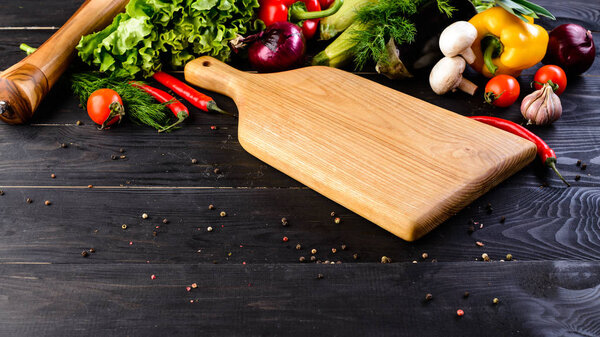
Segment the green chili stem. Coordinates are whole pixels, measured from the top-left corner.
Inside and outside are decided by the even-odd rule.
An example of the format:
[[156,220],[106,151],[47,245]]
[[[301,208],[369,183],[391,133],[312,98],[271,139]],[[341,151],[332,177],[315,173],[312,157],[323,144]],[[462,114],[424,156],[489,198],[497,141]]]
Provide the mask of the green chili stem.
[[295,21],[304,20],[316,19],[326,17],[335,14],[339,10],[343,3],[343,0],[335,0],[335,2],[327,9],[319,11],[314,11],[310,12],[304,9],[296,7],[292,7],[289,14],[290,18]]
[[28,55],[32,54],[33,53],[38,49],[33,47],[32,47],[24,43],[23,42],[20,46],[20,49],[26,53]]
[[566,185],[570,187],[570,184],[565,180],[556,167],[555,162],[556,164],[556,159],[554,158],[548,158],[545,163],[549,167],[553,170]]
[[181,111],[179,111],[177,116],[178,120],[174,123],[168,126],[158,130],[159,133],[162,132],[168,131],[173,128],[182,123],[188,116],[185,112]]

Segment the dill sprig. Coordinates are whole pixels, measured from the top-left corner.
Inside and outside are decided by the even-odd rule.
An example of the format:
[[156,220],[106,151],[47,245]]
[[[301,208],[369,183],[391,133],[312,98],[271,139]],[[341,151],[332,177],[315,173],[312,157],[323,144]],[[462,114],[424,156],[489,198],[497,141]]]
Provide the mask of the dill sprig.
[[[379,0],[358,10],[356,18],[358,22],[362,23],[364,28],[356,30],[353,35],[353,39],[355,43],[354,52],[354,60],[357,71],[361,69],[370,60],[384,64],[390,63],[386,45],[390,39],[393,39],[397,45],[413,42],[417,33],[415,25],[410,18],[412,15],[416,14],[425,3],[433,0]],[[448,0],[435,0],[437,3],[438,10],[442,13],[451,16],[455,8],[450,5]]]
[[75,73],[70,76],[73,91],[84,108],[89,97],[95,90],[106,88],[114,90],[121,96],[126,113],[126,118],[139,125],[147,125],[159,130],[163,129],[171,124],[171,114],[165,104],[157,103],[154,98],[142,90],[132,86],[128,83],[128,79],[117,77],[113,75],[109,76],[102,75],[97,72],[83,72],[79,73]]

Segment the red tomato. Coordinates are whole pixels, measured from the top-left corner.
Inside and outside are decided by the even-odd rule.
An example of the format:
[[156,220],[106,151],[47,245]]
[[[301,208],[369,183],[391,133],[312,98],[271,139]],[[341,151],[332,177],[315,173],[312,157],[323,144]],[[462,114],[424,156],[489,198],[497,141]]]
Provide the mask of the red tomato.
[[563,69],[558,66],[554,65],[545,65],[539,69],[536,73],[534,77],[534,87],[537,89],[541,89],[544,84],[550,81],[558,86],[558,88],[553,88],[555,93],[558,95],[562,94],[566,88],[567,84],[567,77]]
[[488,81],[485,88],[485,93],[484,97],[486,102],[499,107],[507,107],[513,104],[518,99],[520,92],[520,86],[518,82],[514,77],[507,75],[497,75]]
[[116,91],[109,89],[99,89],[92,93],[88,99],[87,104],[87,110],[90,117],[94,122],[102,126],[102,128],[116,123],[120,121],[124,114],[124,110],[122,100],[118,93]]

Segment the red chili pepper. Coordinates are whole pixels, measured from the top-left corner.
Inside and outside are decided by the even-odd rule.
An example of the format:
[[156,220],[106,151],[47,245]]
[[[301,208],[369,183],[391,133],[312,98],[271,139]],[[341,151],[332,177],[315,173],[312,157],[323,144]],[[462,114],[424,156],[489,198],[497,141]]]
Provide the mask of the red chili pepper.
[[486,116],[470,116],[470,118],[495,127],[511,133],[533,142],[537,148],[537,154],[545,165],[553,169],[554,171],[567,186],[571,185],[565,180],[556,167],[557,158],[555,152],[539,137],[524,127],[510,121],[494,117]]
[[158,102],[163,103],[167,103],[166,105],[173,113],[178,119],[178,121],[171,125],[164,128],[158,131],[161,132],[166,131],[183,122],[189,115],[189,111],[186,106],[172,96],[166,92],[148,85],[133,81],[132,80],[129,84],[144,91],[154,97]]
[[260,0],[259,18],[268,26],[276,22],[285,21],[296,23],[302,27],[302,31],[304,36],[307,40],[312,38],[315,34],[318,27],[319,19],[336,13],[342,5],[343,0],[337,0],[328,8],[322,11],[319,0]]
[[160,83],[173,91],[196,107],[204,111],[216,112],[220,113],[231,114],[219,108],[214,100],[210,97],[199,92],[183,82],[168,74],[163,72],[158,72],[153,75],[154,79]]

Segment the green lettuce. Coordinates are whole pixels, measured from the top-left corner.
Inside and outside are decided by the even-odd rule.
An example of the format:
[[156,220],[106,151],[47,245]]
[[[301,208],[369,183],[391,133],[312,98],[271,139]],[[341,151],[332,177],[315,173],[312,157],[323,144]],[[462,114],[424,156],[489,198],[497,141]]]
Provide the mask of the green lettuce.
[[111,24],[103,30],[82,37],[77,47],[79,57],[85,62],[98,68],[101,72],[113,73],[120,77],[133,77],[138,74],[147,77],[160,70],[163,65],[178,69],[199,55],[209,55],[224,61],[229,59],[231,51],[227,43],[239,34],[245,34],[257,26],[254,17],[254,11],[259,7],[258,0],[131,0],[126,7],[126,11],[117,15]]

